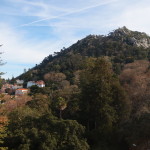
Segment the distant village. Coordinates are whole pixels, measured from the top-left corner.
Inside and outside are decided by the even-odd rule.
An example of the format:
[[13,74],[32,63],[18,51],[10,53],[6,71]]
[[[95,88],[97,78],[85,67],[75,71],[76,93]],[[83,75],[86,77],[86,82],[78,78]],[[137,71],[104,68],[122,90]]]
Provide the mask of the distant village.
[[44,81],[41,80],[37,81],[28,81],[27,84],[26,88],[23,87],[24,81],[22,80],[16,80],[16,83],[12,84],[6,83],[3,84],[1,89],[0,92],[2,94],[6,94],[18,96],[21,96],[26,94],[29,93],[29,90],[31,86],[35,85],[42,88],[43,87],[45,87],[45,85]]

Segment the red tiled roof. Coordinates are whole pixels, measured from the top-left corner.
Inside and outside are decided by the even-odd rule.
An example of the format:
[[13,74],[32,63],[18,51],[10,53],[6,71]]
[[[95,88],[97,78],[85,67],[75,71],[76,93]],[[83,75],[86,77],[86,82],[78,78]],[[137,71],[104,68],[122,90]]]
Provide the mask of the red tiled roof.
[[36,84],[41,84],[39,85],[45,84],[44,81],[40,80],[41,81],[37,81]]
[[27,90],[29,89],[22,88],[20,89],[16,89],[19,90]]

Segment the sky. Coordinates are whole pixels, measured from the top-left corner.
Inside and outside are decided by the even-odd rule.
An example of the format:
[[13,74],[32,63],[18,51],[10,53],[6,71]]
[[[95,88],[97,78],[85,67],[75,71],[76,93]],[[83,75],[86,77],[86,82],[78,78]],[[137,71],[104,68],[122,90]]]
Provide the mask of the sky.
[[83,38],[90,34],[102,35],[106,35],[110,32],[120,27],[125,26],[131,30],[145,32],[150,35],[150,21],[149,17],[150,13],[150,0],[0,0],[0,45],[2,45],[0,48],[1,58],[6,65],[0,66],[0,71],[4,72],[3,78],[10,78],[15,77],[23,73],[24,69],[28,69],[33,67],[41,62],[44,58],[53,53],[59,51],[64,47],[68,47]]

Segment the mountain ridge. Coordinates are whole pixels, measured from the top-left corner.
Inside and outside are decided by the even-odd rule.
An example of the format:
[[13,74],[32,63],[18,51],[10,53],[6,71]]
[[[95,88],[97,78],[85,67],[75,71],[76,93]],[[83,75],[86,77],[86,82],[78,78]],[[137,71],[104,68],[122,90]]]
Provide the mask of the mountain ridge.
[[142,46],[142,47],[146,48],[150,47],[150,37],[145,33],[144,32],[132,31],[128,29],[124,26],[125,27],[119,28],[110,33],[110,36],[116,37],[121,36],[119,37],[126,36],[124,37],[128,36],[128,39],[126,39],[130,44],[135,45],[138,47]]
[[27,72],[17,77],[19,79],[24,79],[25,81],[43,79],[45,74],[50,72],[54,72],[58,73],[59,72],[64,73],[69,81],[73,82],[74,74],[74,72],[78,70],[82,70],[84,67],[84,62],[87,57],[98,57],[107,56],[113,64],[114,71],[119,74],[124,65],[124,64],[132,62],[135,60],[148,59],[150,58],[150,37],[145,33],[144,32],[132,31],[128,29],[124,26],[125,27],[119,28],[117,29],[105,36],[103,35],[89,35],[82,39],[77,41],[76,43],[67,48],[64,48],[59,52],[54,53],[54,55],[50,55],[44,58],[42,62],[31,69]]

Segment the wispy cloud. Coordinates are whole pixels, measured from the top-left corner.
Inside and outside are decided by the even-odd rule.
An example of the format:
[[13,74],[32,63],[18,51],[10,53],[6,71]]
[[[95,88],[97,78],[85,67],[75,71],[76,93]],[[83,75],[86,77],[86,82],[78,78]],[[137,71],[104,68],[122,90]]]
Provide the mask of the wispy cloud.
[[[5,52],[2,57],[7,63],[4,67],[7,71],[7,76],[12,75],[17,75],[24,70],[21,68],[26,68],[31,67],[40,62],[47,56],[55,51],[59,51],[63,47],[67,47],[89,34],[106,34],[116,28],[124,25],[133,30],[137,30],[146,32],[150,34],[150,22],[148,19],[148,15],[150,12],[150,0],[144,0],[140,1],[134,0],[85,0],[56,0],[52,1],[44,0],[1,0],[0,11],[1,20],[0,27],[0,43],[4,44],[1,50]],[[16,69],[18,66],[18,70]]]
[[69,11],[71,12],[67,12],[63,14],[51,17],[49,17],[45,18],[30,22],[30,23],[20,25],[20,27],[24,26],[28,26],[36,23],[48,20],[56,19],[66,16],[71,15],[77,13],[83,12],[90,9],[95,8],[100,6],[109,4],[118,0],[105,0],[107,1],[102,1],[99,3],[93,4],[95,5],[86,6],[86,7],[75,10]]
[[[12,75],[16,76],[23,72],[23,68],[27,68],[32,67],[41,62],[44,58],[50,54],[52,54],[56,51],[58,51],[64,46],[68,46],[75,41],[73,36],[70,40],[70,36],[60,40],[46,39],[39,41],[36,37],[28,39],[26,38],[27,34],[26,32],[19,31],[12,28],[6,24],[0,24],[0,44],[4,44],[3,45],[0,49],[0,50],[5,53],[1,56],[4,62],[8,62],[2,67],[1,66],[1,71],[7,72],[3,77],[9,78],[7,77],[12,77]],[[16,69],[17,65],[19,67]],[[67,45],[66,43],[67,40]]]
[[150,27],[150,21],[148,19],[148,14],[150,14],[150,2],[149,0],[137,1],[133,0],[133,1],[128,2],[128,4],[125,4],[123,7],[123,3],[118,3],[118,7],[122,8],[122,10],[116,18],[114,19],[115,25],[120,26],[126,26],[132,30],[138,30],[136,31],[146,32],[150,34],[150,30],[149,25]]

